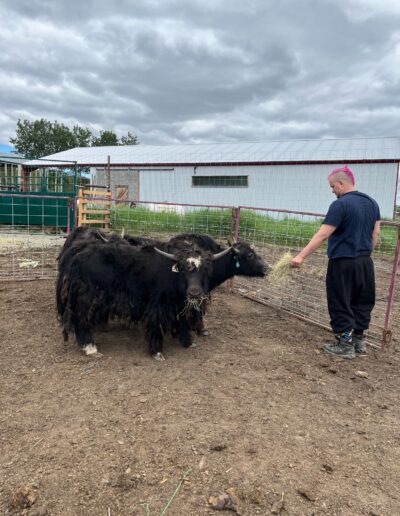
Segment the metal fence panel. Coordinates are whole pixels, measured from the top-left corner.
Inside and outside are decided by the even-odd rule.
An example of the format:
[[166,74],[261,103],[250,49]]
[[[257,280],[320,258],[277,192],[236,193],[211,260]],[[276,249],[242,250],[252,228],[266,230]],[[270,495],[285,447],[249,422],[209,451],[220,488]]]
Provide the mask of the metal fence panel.
[[46,195],[40,194],[4,193],[0,193],[0,224],[6,224],[14,226],[40,226],[63,227],[67,232],[73,224],[73,206],[74,194],[60,196],[60,195],[50,193]]
[[[237,278],[234,283],[245,292],[249,290],[251,296],[264,303],[275,306],[308,321],[330,329],[326,300],[325,275],[328,261],[325,248],[323,247],[307,258],[300,270],[293,270],[284,281],[277,283],[267,280],[248,280],[244,278]],[[239,208],[237,231],[240,238],[253,244],[269,264],[274,264],[287,252],[296,255],[307,243],[320,226],[323,215],[310,213],[250,208]],[[369,342],[380,346],[383,338],[389,339],[392,333],[396,339],[400,334],[399,294],[396,285],[399,275],[399,232],[400,224],[382,221],[380,242],[373,255],[375,265],[377,297],[368,337]],[[262,223],[263,217],[269,222]]]
[[226,243],[228,238],[234,236],[235,226],[235,209],[229,206],[202,205],[196,204],[181,204],[150,202],[114,201],[111,213],[111,226],[113,230],[127,232],[142,236],[161,238],[168,238],[175,234],[193,232],[210,234]]
[[0,281],[12,280],[41,279],[55,277],[56,271],[56,258],[67,234],[70,230],[73,219],[73,205],[70,198],[66,196],[47,196],[19,194],[11,195],[0,193]]
[[[271,266],[287,252],[295,254],[306,245],[321,223],[324,214],[259,208],[162,203],[119,200],[111,203],[111,227],[113,231],[162,239],[167,239],[176,234],[186,232],[206,233],[212,236],[220,243],[226,245],[228,240],[237,237],[252,244]],[[269,277],[262,279],[236,277],[234,283],[236,289],[244,295],[265,304],[279,308],[314,324],[329,328],[329,317],[327,311],[325,289],[326,253],[323,248],[308,257],[301,270],[292,270],[283,283],[274,283]],[[0,281],[8,280],[56,278],[56,258],[66,237],[65,219],[55,217],[56,224],[50,227],[45,224],[46,210],[42,208],[41,223],[37,224],[36,216],[28,218],[35,224],[20,225],[16,224],[0,224]],[[400,223],[383,221],[379,246],[373,254],[376,272],[377,300],[368,337],[371,344],[381,345],[383,337],[398,340],[400,336],[400,297],[398,289],[400,249]],[[53,200],[65,201],[65,197],[52,197]],[[67,216],[72,220],[72,208]],[[67,230],[72,226],[67,224]]]

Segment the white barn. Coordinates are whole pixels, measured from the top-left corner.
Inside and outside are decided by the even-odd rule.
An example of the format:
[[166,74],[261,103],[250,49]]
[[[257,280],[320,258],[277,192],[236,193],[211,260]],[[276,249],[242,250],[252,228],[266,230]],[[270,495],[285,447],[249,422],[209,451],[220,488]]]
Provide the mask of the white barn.
[[[380,138],[334,139],[201,144],[147,145],[75,148],[49,156],[43,159],[64,161],[69,167],[74,160],[81,167],[89,167],[92,184],[108,185],[108,161],[110,172],[110,186],[114,198],[135,201],[162,202],[252,207],[291,210],[324,214],[333,199],[326,177],[332,169],[348,164],[355,174],[357,189],[374,197],[380,205],[382,217],[392,218],[395,209],[400,159],[400,137]],[[31,161],[26,165],[46,166],[46,161]],[[54,166],[54,162],[49,161],[48,166]]]

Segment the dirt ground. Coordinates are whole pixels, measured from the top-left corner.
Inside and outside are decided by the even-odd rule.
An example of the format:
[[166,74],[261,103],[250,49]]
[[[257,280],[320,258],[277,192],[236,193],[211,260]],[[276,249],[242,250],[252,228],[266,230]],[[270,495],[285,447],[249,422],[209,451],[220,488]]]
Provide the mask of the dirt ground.
[[330,334],[307,323],[229,292],[224,286],[215,293],[207,321],[210,337],[196,337],[197,348],[185,350],[169,338],[165,344],[166,362],[158,363],[149,356],[141,328],[130,329],[114,323],[107,332],[95,334],[101,358],[91,358],[81,355],[73,339],[65,350],[54,307],[54,281],[0,283],[1,333],[0,374],[1,396],[0,427],[0,514],[112,516],[166,514],[180,516],[229,514],[214,509],[211,503],[229,506],[243,515],[400,515],[400,377],[400,354],[393,348],[387,352],[371,350],[369,356],[347,361],[324,355],[319,348]]

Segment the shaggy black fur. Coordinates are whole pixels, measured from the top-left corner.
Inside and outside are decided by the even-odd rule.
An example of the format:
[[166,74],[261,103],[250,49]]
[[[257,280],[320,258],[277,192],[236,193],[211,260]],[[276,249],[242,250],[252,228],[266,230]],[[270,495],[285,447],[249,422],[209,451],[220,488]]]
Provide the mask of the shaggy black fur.
[[[183,346],[188,347],[192,344],[187,318],[178,316],[185,312],[185,304],[199,304],[208,293],[208,279],[211,274],[213,265],[211,252],[186,248],[174,251],[175,261],[159,254],[152,244],[134,248],[121,239],[115,239],[109,242],[83,241],[78,239],[61,254],[59,262],[59,275],[57,283],[57,309],[63,325],[64,338],[67,339],[70,332],[74,332],[79,345],[84,348],[88,344],[93,343],[93,330],[97,327],[106,325],[110,317],[115,316],[126,318],[132,322],[144,322],[151,355],[155,355],[162,352],[163,333],[169,331],[176,333]],[[201,259],[201,265],[197,267],[193,265],[191,259]]]

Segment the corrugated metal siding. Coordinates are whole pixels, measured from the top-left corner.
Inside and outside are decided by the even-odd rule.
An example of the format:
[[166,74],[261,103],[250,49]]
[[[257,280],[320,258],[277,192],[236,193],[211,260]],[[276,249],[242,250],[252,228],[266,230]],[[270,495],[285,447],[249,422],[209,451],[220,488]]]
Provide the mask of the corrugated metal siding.
[[[334,199],[327,181],[327,175],[336,165],[284,165],[276,166],[217,167],[213,170],[208,167],[196,167],[196,175],[210,175],[214,173],[221,175],[249,175],[249,188],[192,188],[193,167],[175,167],[175,171],[140,171],[140,201],[150,201],[199,204],[231,205],[236,206],[241,205],[264,208],[285,209],[321,213],[325,213],[329,205]],[[374,197],[380,206],[382,216],[391,218],[393,214],[397,168],[397,164],[355,164],[351,167],[355,175],[357,189]]]

